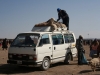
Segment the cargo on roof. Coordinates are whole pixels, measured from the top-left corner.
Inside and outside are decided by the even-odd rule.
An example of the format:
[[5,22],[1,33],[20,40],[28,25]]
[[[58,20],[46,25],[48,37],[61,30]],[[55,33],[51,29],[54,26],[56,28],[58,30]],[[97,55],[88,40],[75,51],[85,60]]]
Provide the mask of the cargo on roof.
[[48,21],[36,24],[35,25],[32,29],[32,31],[58,31],[67,30],[67,28],[65,24],[63,24],[60,22],[55,21],[53,18],[49,19]]

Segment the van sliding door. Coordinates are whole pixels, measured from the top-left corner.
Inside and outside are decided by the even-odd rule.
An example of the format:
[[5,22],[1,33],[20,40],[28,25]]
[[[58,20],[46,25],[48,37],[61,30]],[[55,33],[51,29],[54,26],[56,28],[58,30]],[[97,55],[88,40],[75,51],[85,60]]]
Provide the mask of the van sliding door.
[[66,52],[64,45],[64,41],[63,36],[62,34],[53,34],[52,36],[53,50],[53,61],[56,62],[63,60],[64,60]]

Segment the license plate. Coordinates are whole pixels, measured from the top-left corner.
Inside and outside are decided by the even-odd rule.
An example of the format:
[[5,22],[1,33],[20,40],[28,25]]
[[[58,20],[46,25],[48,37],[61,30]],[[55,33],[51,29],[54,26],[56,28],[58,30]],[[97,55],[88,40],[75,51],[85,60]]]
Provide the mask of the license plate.
[[22,64],[22,61],[17,61],[17,64]]

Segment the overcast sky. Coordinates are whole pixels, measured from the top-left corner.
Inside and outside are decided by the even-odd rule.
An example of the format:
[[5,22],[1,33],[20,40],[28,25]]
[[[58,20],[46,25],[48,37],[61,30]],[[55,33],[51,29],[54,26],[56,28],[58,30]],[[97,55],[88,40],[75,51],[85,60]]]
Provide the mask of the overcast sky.
[[0,0],[0,38],[15,38],[18,33],[23,32],[31,31],[32,27],[36,24],[39,23],[44,22],[51,18],[55,18],[55,21],[58,17],[57,10],[57,8],[60,8],[64,10],[68,13],[70,19],[69,24],[69,29],[75,33],[76,37],[77,37],[82,34],[83,38],[100,38],[100,6],[100,0]]

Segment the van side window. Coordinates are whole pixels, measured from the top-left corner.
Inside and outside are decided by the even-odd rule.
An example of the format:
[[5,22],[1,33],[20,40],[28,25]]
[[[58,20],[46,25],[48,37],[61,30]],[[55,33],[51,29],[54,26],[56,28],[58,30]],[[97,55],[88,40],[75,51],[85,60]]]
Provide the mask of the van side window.
[[71,34],[64,34],[65,42],[66,43],[73,43],[75,41],[73,35]]
[[69,43],[69,39],[68,34],[64,34],[65,43]]
[[42,45],[45,44],[50,44],[49,35],[47,34],[43,34],[40,41],[39,46],[42,44]]
[[62,34],[55,34],[57,35],[52,35],[53,45],[57,45],[62,44],[64,43],[63,36]]

